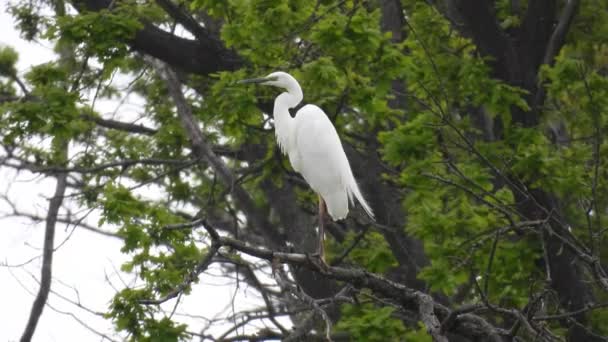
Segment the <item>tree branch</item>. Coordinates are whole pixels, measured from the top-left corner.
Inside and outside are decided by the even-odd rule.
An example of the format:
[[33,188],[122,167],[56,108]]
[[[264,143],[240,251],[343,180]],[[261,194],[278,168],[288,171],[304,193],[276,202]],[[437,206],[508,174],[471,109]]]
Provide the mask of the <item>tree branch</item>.
[[175,4],[170,0],[155,0],[157,4],[161,7],[175,20],[185,28],[191,33],[198,39],[205,39],[206,30],[192,17]]
[[[63,217],[57,216],[57,222],[62,223],[68,225],[72,225],[80,227],[91,232],[114,238],[123,239],[117,233],[101,229],[88,224],[83,222],[80,219],[75,221],[70,219],[69,217]],[[27,218],[35,222],[40,222],[45,221],[45,218],[36,214],[21,211],[12,204],[13,212],[9,214],[3,215],[0,218],[13,217],[22,217]],[[3,195],[4,200],[8,202],[8,199]]]
[[91,115],[87,114],[81,114],[81,118],[90,121],[94,122],[98,125],[102,127],[124,131],[132,133],[137,133],[147,135],[152,135],[156,134],[157,130],[152,128],[147,127],[142,125],[127,123],[115,120],[105,119]]
[[[47,300],[51,285],[52,275],[52,265],[54,249],[54,242],[55,230],[59,209],[63,201],[66,188],[67,174],[61,174],[57,176],[57,183],[54,195],[50,200],[46,221],[45,233],[43,249],[43,263],[41,271],[40,286],[39,291],[34,301],[26,327],[21,338],[21,342],[27,342],[31,341],[34,332]],[[67,150],[67,141],[64,145],[64,150]]]
[[[200,30],[196,40],[187,39],[176,36],[159,28],[148,22],[142,20],[143,28],[136,32],[135,36],[125,43],[129,44],[134,50],[157,58],[186,72],[204,75],[220,71],[234,70],[243,65],[243,61],[235,52],[224,47],[222,43],[205,30]],[[73,4],[78,11],[99,11],[110,8],[114,0],[74,0]]]
[[561,49],[565,42],[565,38],[569,30],[572,21],[578,8],[579,0],[568,0],[568,2],[564,8],[558,23],[551,36],[543,60],[543,64],[552,65],[555,58]]
[[543,57],[546,56],[547,45],[551,36],[551,29],[553,26],[557,2],[556,0],[538,0],[530,2],[521,24],[519,31],[518,40],[520,40],[520,46],[519,51],[524,52],[528,54],[525,59],[522,59],[522,63],[524,63],[532,70],[538,71],[538,68],[543,61]]
[[234,175],[221,158],[217,156],[210,146],[205,140],[202,132],[194,117],[191,108],[188,104],[181,90],[181,84],[175,73],[165,64],[157,60],[147,58],[148,62],[153,65],[159,74],[165,81],[171,96],[176,106],[178,115],[184,130],[189,139],[192,146],[193,154],[198,158],[206,162],[210,165],[227,188],[231,189],[230,193],[241,206],[243,211],[247,216],[248,221],[254,229],[263,234],[272,245],[276,247],[282,246],[283,242],[275,231],[265,217],[256,206],[249,194],[237,183]]
[[[249,245],[242,241],[228,237],[220,236],[216,229],[203,219],[199,219],[186,224],[172,225],[167,227],[178,229],[189,227],[202,226],[208,233],[212,242],[211,248],[201,260],[197,268],[176,288],[160,299],[150,299],[139,302],[143,304],[160,304],[178,295],[195,280],[198,275],[206,270],[215,255],[224,247],[255,257],[266,260],[273,265],[288,264],[293,267],[303,267],[325,278],[345,282],[356,288],[370,290],[379,297],[388,299],[398,304],[403,311],[417,312],[420,320],[424,323],[429,333],[438,341],[448,341],[444,334],[451,333],[474,338],[486,337],[492,340],[500,340],[500,335],[508,335],[507,331],[492,326],[484,318],[467,312],[473,310],[462,309],[454,311],[437,302],[429,295],[365,270],[356,268],[348,268],[328,266],[320,262],[318,258],[305,254],[281,252]],[[510,314],[510,310],[502,309]],[[326,315],[324,319],[328,321]]]
[[489,63],[494,64],[494,69],[500,78],[505,79],[511,79],[508,75],[509,56],[511,53],[512,46],[505,33],[499,25],[495,14],[494,1],[484,0],[473,1],[465,0],[449,1],[448,9],[448,13],[445,13],[463,35],[472,38],[482,55],[494,59]]
[[194,164],[196,160],[161,159],[152,158],[146,158],[142,159],[127,159],[86,168],[77,166],[68,167],[48,166],[42,166],[22,160],[20,164],[15,164],[3,163],[6,165],[18,169],[23,168],[35,173],[68,173],[72,172],[77,173],[95,173],[106,169],[119,167],[125,169],[137,164],[144,165],[162,165],[185,166]]
[[[204,227],[219,246],[225,246],[246,254],[263,259],[275,264],[282,263],[304,267],[327,278],[347,282],[357,288],[366,288],[371,290],[379,296],[389,298],[400,304],[404,310],[419,312],[421,320],[426,324],[428,331],[437,336],[441,337],[439,319],[446,319],[450,315],[451,310],[435,301],[429,296],[421,291],[417,291],[373,273],[361,269],[336,267],[327,266],[319,263],[317,259],[304,254],[279,252],[262,248],[250,246],[241,241],[232,238],[219,236],[213,227],[204,224]],[[492,326],[479,316],[467,313],[454,318],[449,318],[454,320],[452,327],[446,331],[471,337],[488,337],[495,338],[500,335],[506,334],[506,332]]]
[[434,311],[434,301],[429,295],[423,294],[418,296],[418,311],[421,319],[423,323],[426,327],[427,331],[432,337],[433,341],[440,342],[448,342],[447,338],[444,334],[441,328],[442,327]]

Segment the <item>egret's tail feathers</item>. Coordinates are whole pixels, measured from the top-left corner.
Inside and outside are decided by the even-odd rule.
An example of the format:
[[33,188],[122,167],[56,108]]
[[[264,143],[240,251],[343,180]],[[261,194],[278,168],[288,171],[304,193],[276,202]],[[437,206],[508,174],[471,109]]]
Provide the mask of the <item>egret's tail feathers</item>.
[[349,201],[353,203],[354,205],[354,202],[353,197],[357,199],[357,200],[361,205],[369,217],[373,220],[375,220],[375,217],[373,212],[371,208],[364,198],[360,190],[356,181],[353,176],[349,185],[348,189],[348,193]]
[[341,191],[335,191],[335,192],[328,194],[322,196],[326,204],[328,212],[333,220],[340,220],[346,218],[349,210],[348,206],[349,202],[345,192]]

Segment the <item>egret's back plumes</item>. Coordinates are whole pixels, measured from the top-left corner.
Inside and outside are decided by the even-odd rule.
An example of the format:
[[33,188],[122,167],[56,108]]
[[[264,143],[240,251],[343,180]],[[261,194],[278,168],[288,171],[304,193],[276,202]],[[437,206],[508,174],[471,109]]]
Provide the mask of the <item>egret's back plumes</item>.
[[359,188],[355,179],[351,178],[347,187],[346,193],[343,191],[334,192],[326,195],[322,195],[327,205],[328,211],[333,220],[338,220],[346,218],[349,210],[349,203],[355,204],[355,199],[359,202],[369,217],[373,220],[375,215],[363,196]]
[[348,187],[348,193],[349,201],[354,204],[353,196],[359,202],[369,217],[373,220],[376,218],[371,208],[363,196],[354,177],[353,178],[351,172],[351,181]]

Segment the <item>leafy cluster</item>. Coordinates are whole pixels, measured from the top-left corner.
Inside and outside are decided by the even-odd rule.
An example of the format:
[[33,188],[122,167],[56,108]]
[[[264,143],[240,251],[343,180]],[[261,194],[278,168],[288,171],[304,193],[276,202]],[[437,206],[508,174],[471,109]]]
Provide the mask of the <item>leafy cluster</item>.
[[[538,70],[538,84],[543,90],[543,106],[533,107],[531,90],[497,76],[491,58],[484,55],[473,39],[447,19],[442,7],[416,1],[403,0],[405,39],[398,41],[382,28],[383,8],[372,1],[238,0],[176,1],[178,10],[195,20],[220,23],[216,42],[237,53],[244,62],[233,69],[198,75],[180,74],[186,102],[199,123],[206,142],[234,174],[233,184],[221,183],[214,167],[197,158],[164,80],[154,71],[150,59],[132,51],[137,32],[152,24],[171,32],[177,19],[158,5],[135,1],[119,1],[113,7],[95,11],[80,10],[45,19],[29,4],[15,5],[12,10],[25,37],[51,39],[61,57],[58,61],[35,66],[22,77],[16,71],[17,53],[9,48],[0,48],[0,137],[7,156],[37,172],[70,172],[73,176],[75,205],[100,212],[99,227],[117,227],[116,234],[125,242],[122,251],[131,258],[121,269],[136,275],[139,286],[121,290],[112,301],[106,316],[133,341],[173,341],[192,337],[185,325],[167,315],[159,306],[142,304],[172,294],[175,289],[189,295],[201,259],[209,252],[209,236],[191,227],[170,230],[166,227],[205,217],[222,226],[222,233],[261,244],[246,210],[234,195],[234,186],[242,186],[281,238],[290,227],[276,211],[289,203],[272,202],[268,195],[280,193],[297,202],[288,214],[310,216],[315,198],[281,158],[274,142],[270,106],[277,90],[238,86],[235,81],[280,69],[295,75],[304,90],[305,101],[322,107],[336,127],[349,153],[380,167],[376,179],[368,179],[375,170],[355,170],[373,195],[380,220],[375,224],[353,218],[334,225],[328,246],[330,261],[384,275],[402,282],[406,270],[415,269],[415,286],[454,308],[471,302],[527,310],[541,297],[547,310],[557,314],[568,305],[556,300],[547,265],[550,250],[558,257],[568,245],[546,246],[547,235],[561,233],[600,263],[606,260],[605,212],[608,207],[608,77],[608,9],[598,0],[583,5],[556,60]],[[396,304],[362,291],[336,311],[335,333],[347,333],[354,341],[431,340],[430,336]],[[122,99],[126,90],[144,102],[129,123],[116,129],[119,118],[100,113],[96,101]],[[509,32],[520,29],[527,1],[516,11],[509,1],[499,0],[493,8],[501,28]],[[601,309],[582,314],[589,330],[608,335],[608,311]],[[598,303],[608,296],[599,285],[585,277]],[[396,250],[395,235],[407,238],[413,251]],[[559,321],[546,324],[559,338],[569,334]],[[515,119],[519,116],[539,115],[539,124],[531,126]],[[67,159],[58,141],[69,141],[74,148]],[[117,76],[130,78],[127,90],[114,85]],[[555,204],[544,212],[535,200]],[[490,317],[498,325],[510,323],[509,319]],[[398,200],[397,209],[390,207],[389,198]],[[299,241],[286,241],[285,246],[294,246]]]

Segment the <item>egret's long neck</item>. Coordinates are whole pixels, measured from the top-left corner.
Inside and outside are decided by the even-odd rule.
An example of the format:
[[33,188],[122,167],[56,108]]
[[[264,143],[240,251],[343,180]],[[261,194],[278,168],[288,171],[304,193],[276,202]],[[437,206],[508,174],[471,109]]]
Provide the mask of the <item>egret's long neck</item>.
[[300,86],[296,83],[288,88],[287,91],[279,95],[275,100],[273,111],[276,137],[280,147],[283,152],[287,152],[290,146],[289,139],[294,138],[293,134],[294,126],[294,118],[292,118],[289,112],[289,108],[294,108],[303,100],[303,94]]

